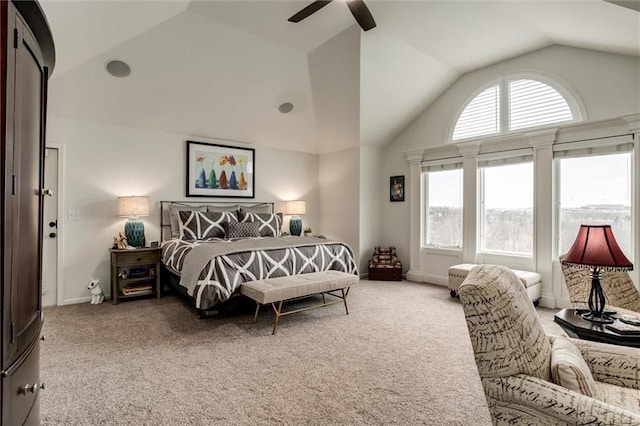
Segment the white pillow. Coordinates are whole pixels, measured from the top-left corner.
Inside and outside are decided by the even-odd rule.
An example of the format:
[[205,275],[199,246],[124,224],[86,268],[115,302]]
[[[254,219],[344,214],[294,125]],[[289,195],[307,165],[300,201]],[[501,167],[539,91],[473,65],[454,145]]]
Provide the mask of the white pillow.
[[554,340],[551,356],[551,368],[552,380],[555,384],[591,397],[596,397],[597,389],[595,381],[590,371],[579,350],[568,338],[561,336]]

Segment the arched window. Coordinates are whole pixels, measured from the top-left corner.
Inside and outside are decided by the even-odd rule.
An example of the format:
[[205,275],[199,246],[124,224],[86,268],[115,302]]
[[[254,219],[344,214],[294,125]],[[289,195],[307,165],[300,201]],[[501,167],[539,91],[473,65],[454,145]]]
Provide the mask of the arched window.
[[483,136],[505,134],[524,129],[543,127],[555,123],[581,121],[580,112],[577,103],[570,94],[554,81],[538,76],[520,76],[513,75],[503,77],[497,82],[493,82],[483,89],[468,102],[456,120],[451,139],[455,141]]

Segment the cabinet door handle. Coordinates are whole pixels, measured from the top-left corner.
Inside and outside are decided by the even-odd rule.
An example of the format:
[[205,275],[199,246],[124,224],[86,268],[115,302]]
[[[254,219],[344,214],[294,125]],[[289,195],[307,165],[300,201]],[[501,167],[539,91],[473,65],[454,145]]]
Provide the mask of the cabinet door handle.
[[27,384],[20,388],[19,389],[18,393],[26,395],[28,393],[34,393],[35,391],[38,387],[38,383],[37,382],[32,385]]

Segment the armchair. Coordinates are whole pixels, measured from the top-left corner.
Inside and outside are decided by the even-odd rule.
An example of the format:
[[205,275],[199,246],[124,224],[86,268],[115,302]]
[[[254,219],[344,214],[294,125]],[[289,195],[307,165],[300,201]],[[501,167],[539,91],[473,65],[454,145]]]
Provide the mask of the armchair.
[[[640,293],[636,287],[627,271],[607,271],[605,270],[601,272],[601,278],[600,282],[607,300],[607,309],[615,310],[619,308],[640,313]],[[591,280],[589,270],[572,265],[561,264],[564,279],[569,293],[569,298],[574,308],[579,309],[587,307],[588,300],[591,287]]]
[[482,265],[473,269],[459,290],[460,297],[468,327],[477,367],[494,424],[533,424],[540,425],[577,424],[606,424],[635,425],[640,424],[640,353],[637,349],[569,339],[577,348],[593,377],[597,391],[594,398],[551,382],[551,355],[556,353],[553,343],[556,338],[546,335],[537,314],[517,276],[509,268],[493,265]]

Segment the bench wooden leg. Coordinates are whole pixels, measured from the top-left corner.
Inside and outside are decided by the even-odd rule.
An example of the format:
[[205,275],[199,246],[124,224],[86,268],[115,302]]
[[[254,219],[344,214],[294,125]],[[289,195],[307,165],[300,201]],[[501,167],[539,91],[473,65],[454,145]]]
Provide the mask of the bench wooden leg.
[[257,321],[258,314],[260,306],[260,303],[258,302],[256,302],[256,309],[255,311],[253,323],[255,324]]
[[348,289],[347,287],[347,291],[345,294],[345,289],[341,289],[343,302],[344,302],[345,309],[347,316],[349,313],[347,303],[347,299]]
[[272,335],[276,334],[279,318],[281,314],[283,301],[279,301],[277,309],[275,306],[275,303],[271,303],[274,310],[275,314],[273,330]]

